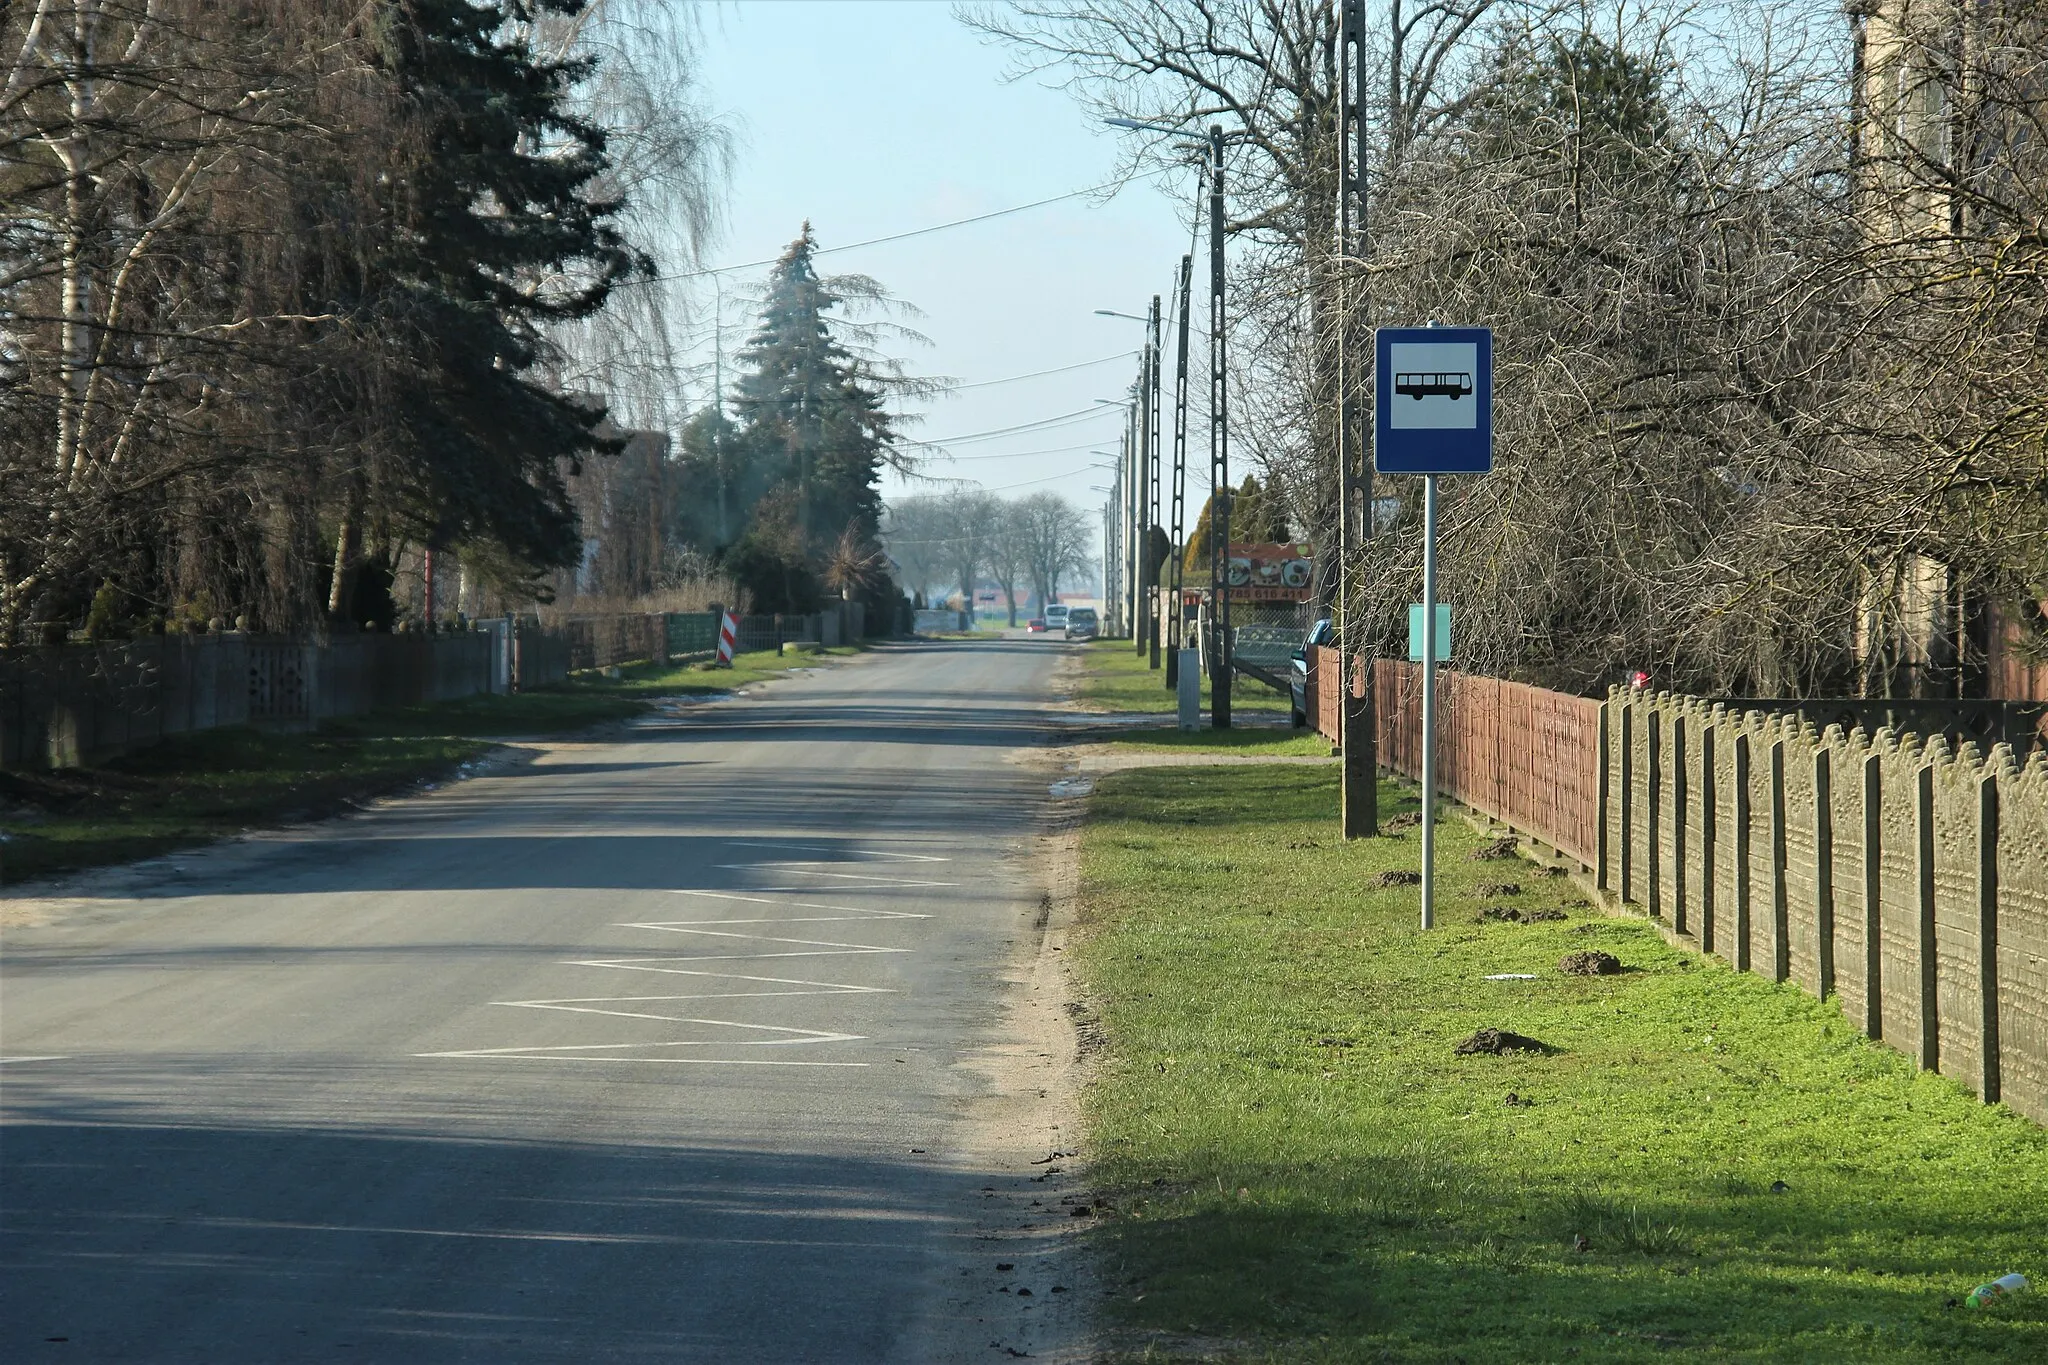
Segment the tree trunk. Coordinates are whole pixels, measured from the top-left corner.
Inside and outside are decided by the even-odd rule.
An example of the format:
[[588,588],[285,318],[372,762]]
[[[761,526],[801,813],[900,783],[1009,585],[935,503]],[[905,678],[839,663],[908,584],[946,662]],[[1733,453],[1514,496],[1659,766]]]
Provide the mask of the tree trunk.
[[328,616],[335,621],[343,620],[353,596],[354,587],[361,560],[361,528],[366,492],[364,475],[358,470],[349,481],[336,546],[328,602]]

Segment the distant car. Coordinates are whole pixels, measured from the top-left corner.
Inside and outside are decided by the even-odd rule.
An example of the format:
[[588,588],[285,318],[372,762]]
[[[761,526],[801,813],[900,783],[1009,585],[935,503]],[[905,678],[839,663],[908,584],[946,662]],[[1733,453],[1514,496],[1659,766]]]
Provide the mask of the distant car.
[[1098,614],[1093,608],[1075,607],[1067,611],[1063,637],[1068,640],[1092,640],[1098,635]]
[[1291,656],[1291,724],[1296,728],[1303,728],[1313,723],[1313,718],[1307,712],[1306,690],[1308,670],[1307,653],[1311,647],[1333,643],[1335,636],[1333,620],[1325,618],[1315,622],[1304,637],[1301,645]]
[[1046,606],[1044,613],[1045,622],[1048,630],[1063,631],[1066,627],[1069,608],[1064,604],[1053,603]]
[[1027,631],[1034,633],[1045,633],[1048,629],[1048,621],[1044,618],[1033,618],[1026,622]]

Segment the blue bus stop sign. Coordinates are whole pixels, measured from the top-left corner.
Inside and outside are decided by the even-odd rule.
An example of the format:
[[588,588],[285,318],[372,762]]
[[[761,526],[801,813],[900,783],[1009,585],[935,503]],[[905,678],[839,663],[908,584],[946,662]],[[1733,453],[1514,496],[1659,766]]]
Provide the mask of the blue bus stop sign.
[[1373,462],[1378,473],[1420,475],[1489,473],[1492,468],[1492,332],[1490,328],[1384,328],[1376,330],[1376,399]]

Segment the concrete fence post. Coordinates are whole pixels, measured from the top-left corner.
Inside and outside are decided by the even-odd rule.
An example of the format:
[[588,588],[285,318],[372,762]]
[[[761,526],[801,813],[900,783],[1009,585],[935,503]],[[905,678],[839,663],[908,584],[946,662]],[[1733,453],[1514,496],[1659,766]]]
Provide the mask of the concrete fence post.
[[1619,853],[1619,897],[1624,902],[1635,902],[1633,843],[1634,784],[1633,780],[1635,708],[1631,700],[1621,703],[1621,745],[1619,819],[1620,848]]
[[1700,939],[1703,952],[1712,953],[1717,949],[1716,899],[1717,887],[1719,785],[1715,763],[1718,726],[1709,724],[1702,727],[1699,739],[1701,780],[1700,919]]
[[1672,840],[1672,925],[1678,933],[1689,931],[1687,893],[1687,824],[1689,812],[1689,797],[1687,735],[1684,714],[1673,713],[1671,721],[1671,756],[1672,780],[1671,818]]
[[1612,808],[1611,773],[1611,720],[1615,705],[1610,693],[1610,699],[1600,707],[1597,732],[1596,859],[1596,886],[1603,891],[1611,886],[1610,812]]
[[1979,959],[1980,1049],[1981,1069],[1979,1092],[1985,1103],[1997,1102],[2001,1096],[2001,1049],[1999,995],[1999,876],[1998,843],[2001,836],[1999,794],[1995,773],[1987,772],[1978,782],[1977,837],[1977,908]]
[[1818,985],[1819,996],[1824,999],[1835,992],[1835,906],[1833,882],[1833,812],[1830,751],[1824,742],[1815,749],[1813,756],[1814,815],[1814,864]]
[[1917,961],[1920,989],[1920,1021],[1919,1061],[1924,1070],[1938,1071],[1940,1055],[1939,1034],[1938,952],[1936,929],[1936,861],[1934,811],[1934,766],[1928,763],[1917,769],[1913,810],[1917,911]]
[[1734,864],[1736,873],[1734,931],[1736,939],[1735,966],[1740,970],[1750,970],[1752,958],[1752,875],[1753,817],[1751,795],[1752,741],[1748,734],[1738,733],[1735,740],[1732,774],[1735,816],[1735,849]]
[[1770,753],[1769,790],[1770,798],[1770,858],[1772,889],[1772,935],[1773,979],[1782,983],[1790,977],[1790,933],[1787,876],[1787,842],[1785,786],[1785,747],[1781,738],[1772,743]]
[[1866,985],[1865,1032],[1872,1039],[1883,1039],[1883,941],[1882,890],[1883,874],[1882,765],[1880,757],[1872,752],[1863,763],[1863,906]]
[[1648,915],[1653,921],[1663,918],[1663,860],[1661,856],[1661,803],[1663,772],[1663,716],[1653,703],[1647,714],[1647,779],[1646,783],[1647,813],[1646,843]]

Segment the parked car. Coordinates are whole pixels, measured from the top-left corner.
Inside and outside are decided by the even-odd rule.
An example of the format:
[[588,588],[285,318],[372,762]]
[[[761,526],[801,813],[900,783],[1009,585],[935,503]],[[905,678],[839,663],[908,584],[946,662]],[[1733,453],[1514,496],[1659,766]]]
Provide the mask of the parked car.
[[1069,608],[1063,604],[1054,603],[1046,605],[1044,617],[1048,631],[1063,631],[1066,627]]
[[1316,621],[1305,634],[1301,646],[1291,655],[1291,723],[1296,728],[1304,728],[1313,723],[1314,718],[1308,714],[1306,693],[1308,670],[1307,656],[1309,648],[1332,644],[1335,638],[1334,623],[1327,617]]
[[1092,607],[1073,607],[1066,614],[1066,622],[1063,630],[1065,639],[1070,641],[1079,640],[1085,641],[1095,639],[1098,633],[1098,614]]
[[1048,621],[1044,618],[1032,618],[1025,623],[1027,631],[1033,633],[1045,633],[1048,629]]

